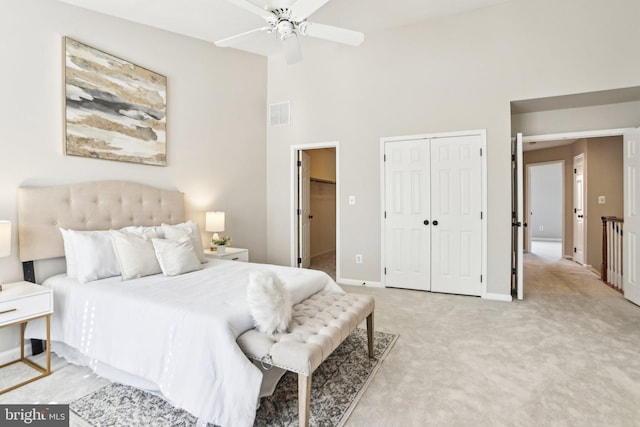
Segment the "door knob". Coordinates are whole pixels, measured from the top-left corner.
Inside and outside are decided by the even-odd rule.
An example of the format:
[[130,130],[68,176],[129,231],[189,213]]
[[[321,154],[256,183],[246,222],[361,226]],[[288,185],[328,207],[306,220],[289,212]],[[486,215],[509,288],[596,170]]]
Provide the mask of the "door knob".
[[313,215],[309,215],[308,217],[309,219],[313,219]]
[[437,226],[438,225],[438,221],[437,220],[433,220],[435,221],[432,221],[432,225]]
[[429,221],[428,220],[424,220],[423,223],[425,226],[429,225]]

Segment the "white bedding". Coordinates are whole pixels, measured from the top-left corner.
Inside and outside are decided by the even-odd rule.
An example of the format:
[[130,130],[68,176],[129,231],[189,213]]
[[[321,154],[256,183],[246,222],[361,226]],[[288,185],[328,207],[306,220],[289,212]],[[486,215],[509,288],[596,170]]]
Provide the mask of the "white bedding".
[[[52,340],[70,346],[90,360],[89,367],[104,364],[154,384],[162,395],[174,405],[190,412],[201,420],[224,426],[252,426],[254,420],[262,374],[246,357],[236,344],[236,338],[254,325],[245,299],[249,272],[256,269],[273,269],[290,292],[294,304],[321,290],[342,291],[328,275],[318,271],[232,261],[212,260],[202,270],[175,277],[151,276],[125,281],[117,277],[81,284],[76,280],[57,275],[43,283],[54,290],[55,313],[52,317]],[[36,326],[29,326],[27,338],[44,338],[44,331]]]

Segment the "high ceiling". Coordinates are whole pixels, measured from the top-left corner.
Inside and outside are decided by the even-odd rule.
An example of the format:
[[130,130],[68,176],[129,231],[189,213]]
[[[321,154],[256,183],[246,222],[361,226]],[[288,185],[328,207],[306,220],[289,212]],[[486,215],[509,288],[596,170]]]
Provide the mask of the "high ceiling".
[[[243,32],[264,26],[264,20],[222,0],[58,0],[66,3],[169,31],[212,42]],[[457,14],[507,1],[502,0],[332,0],[311,16],[310,21],[361,31],[365,33],[378,30],[408,25],[445,16]],[[238,49],[267,56],[280,53],[280,46],[274,35],[257,34],[252,39],[237,46]],[[291,5],[296,0],[250,0],[261,8],[268,2],[270,7],[279,7]],[[318,43],[318,41],[304,38],[303,44]]]

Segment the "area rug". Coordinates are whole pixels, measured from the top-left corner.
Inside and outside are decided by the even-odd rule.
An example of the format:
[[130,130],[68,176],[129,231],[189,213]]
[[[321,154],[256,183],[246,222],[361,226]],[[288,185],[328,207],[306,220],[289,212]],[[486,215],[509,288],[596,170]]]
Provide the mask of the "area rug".
[[[375,331],[375,347],[376,357],[372,359],[368,358],[366,331],[362,329],[356,329],[313,374],[311,395],[310,424],[314,426],[343,426],[353,409],[396,341],[397,335]],[[177,409],[160,397],[129,386],[118,384],[112,384],[69,404],[72,414],[72,425],[101,427],[106,426],[132,427],[137,426],[167,427],[172,426],[195,426],[197,421],[195,417],[183,410]],[[262,398],[256,417],[255,426],[298,426],[297,389],[297,375],[288,371],[281,380],[272,396]]]

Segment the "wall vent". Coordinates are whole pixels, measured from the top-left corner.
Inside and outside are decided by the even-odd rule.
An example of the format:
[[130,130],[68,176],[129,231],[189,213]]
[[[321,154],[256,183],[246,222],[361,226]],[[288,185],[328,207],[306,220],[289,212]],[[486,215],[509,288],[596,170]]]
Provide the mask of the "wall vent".
[[290,126],[291,101],[284,101],[286,102],[273,103],[269,105],[269,122],[271,127],[282,126]]

